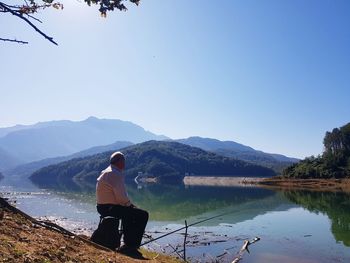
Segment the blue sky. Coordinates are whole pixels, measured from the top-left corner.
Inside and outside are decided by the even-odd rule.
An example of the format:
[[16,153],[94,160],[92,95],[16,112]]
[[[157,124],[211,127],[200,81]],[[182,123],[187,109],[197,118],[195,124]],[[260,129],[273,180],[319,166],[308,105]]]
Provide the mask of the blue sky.
[[183,138],[195,135],[239,142],[261,150],[301,158],[322,153],[322,138],[326,131],[349,123],[350,75],[350,1],[344,0],[289,0],[244,1],[224,0],[220,1],[186,0],[142,0],[139,7],[129,5],[129,12],[111,12],[106,19],[100,17],[96,7],[88,7],[82,2],[64,0],[65,10],[47,10],[39,14],[44,23],[37,25],[60,44],[57,48],[11,15],[0,15],[0,36],[30,41],[30,45],[19,45],[0,42],[0,93],[0,127],[62,119],[81,120],[93,115],[102,118],[113,118],[131,121],[155,133],[167,135],[172,138]]

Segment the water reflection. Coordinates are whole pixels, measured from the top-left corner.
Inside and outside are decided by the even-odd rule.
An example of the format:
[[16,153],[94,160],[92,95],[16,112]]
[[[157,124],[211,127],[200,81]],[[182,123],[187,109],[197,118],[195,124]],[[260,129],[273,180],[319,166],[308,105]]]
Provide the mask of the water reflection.
[[39,181],[41,182],[33,182],[36,186],[42,189],[48,189],[56,191],[67,192],[90,192],[94,190],[95,188],[95,184],[81,180],[73,180],[70,178],[64,177],[60,177],[55,180],[53,180],[49,178],[44,178]]
[[[274,210],[278,207],[282,207],[285,203],[285,198],[276,197],[276,192],[269,190],[256,187],[216,187],[196,186],[186,187],[182,185],[153,184],[145,185],[141,188],[132,181],[126,184],[127,190],[132,201],[138,206],[150,212],[150,220],[157,221],[177,222],[186,219],[191,219],[195,220],[204,216],[211,216],[216,213],[219,214],[232,211],[232,215],[228,215],[220,219],[231,223],[254,218],[255,216]],[[56,184],[42,184],[39,186],[54,190],[56,194],[63,195],[69,199],[74,199],[79,202],[87,202],[93,205],[95,201],[95,186],[84,184],[80,182],[66,182],[61,180]],[[219,222],[214,221],[206,223],[212,225]],[[284,209],[291,206],[289,203]]]
[[283,191],[284,195],[291,201],[297,204],[302,206],[312,212],[326,214],[329,218],[331,222],[331,230],[333,235],[337,242],[343,242],[344,245],[350,247],[350,194],[342,192],[321,192],[299,191]]
[[[255,200],[260,200],[276,194],[270,190],[259,188],[225,187],[207,187],[203,186],[189,187],[182,185],[174,185],[154,184],[144,185],[141,188],[133,181],[126,183],[128,194],[134,203],[150,212],[151,216],[151,220],[164,221],[174,221],[202,214],[207,212],[216,210],[235,205],[240,205]],[[53,182],[49,180],[45,181],[41,181],[37,187],[54,190],[72,198],[77,198],[81,201],[95,202],[95,185],[80,181],[73,181],[62,178],[60,180]]]
[[[141,207],[142,207],[151,212],[151,219],[159,221],[175,221],[192,217],[210,212],[214,212],[224,209],[231,209],[236,206],[240,206],[248,202],[259,201],[274,195],[274,192],[268,190],[256,188],[250,188],[232,187],[228,188],[224,187],[185,187],[182,185],[175,186],[165,185],[154,185],[138,190],[136,187],[129,185],[128,190],[132,200]],[[265,212],[266,208],[261,207]]]

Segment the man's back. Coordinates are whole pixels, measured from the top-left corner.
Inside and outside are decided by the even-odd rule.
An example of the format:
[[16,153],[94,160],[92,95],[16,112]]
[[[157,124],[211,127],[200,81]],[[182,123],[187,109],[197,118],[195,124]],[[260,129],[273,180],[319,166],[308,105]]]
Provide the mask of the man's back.
[[102,171],[100,176],[98,177],[96,187],[96,194],[97,204],[113,204],[126,206],[130,205],[130,201],[127,194],[125,187],[125,180],[124,176],[120,170],[114,166],[110,165],[106,169]]

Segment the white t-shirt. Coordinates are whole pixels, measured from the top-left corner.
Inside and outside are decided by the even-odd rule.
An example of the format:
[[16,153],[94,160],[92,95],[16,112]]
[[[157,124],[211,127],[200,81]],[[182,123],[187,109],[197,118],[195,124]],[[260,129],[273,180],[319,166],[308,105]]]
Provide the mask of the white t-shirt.
[[97,204],[114,204],[118,205],[127,206],[131,205],[131,203],[126,190],[125,185],[125,177],[120,169],[110,164],[106,169],[102,171],[100,176],[98,177],[96,187],[96,194]]

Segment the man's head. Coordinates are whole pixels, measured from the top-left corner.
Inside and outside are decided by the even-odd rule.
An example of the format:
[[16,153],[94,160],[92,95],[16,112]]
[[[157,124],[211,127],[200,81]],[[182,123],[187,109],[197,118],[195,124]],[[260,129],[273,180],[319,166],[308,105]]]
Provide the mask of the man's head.
[[110,164],[111,164],[122,170],[125,168],[125,158],[123,154],[124,153],[119,152],[115,152],[111,155],[110,160]]

